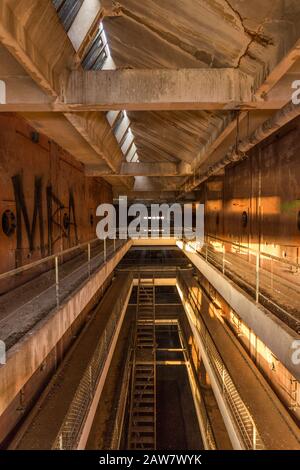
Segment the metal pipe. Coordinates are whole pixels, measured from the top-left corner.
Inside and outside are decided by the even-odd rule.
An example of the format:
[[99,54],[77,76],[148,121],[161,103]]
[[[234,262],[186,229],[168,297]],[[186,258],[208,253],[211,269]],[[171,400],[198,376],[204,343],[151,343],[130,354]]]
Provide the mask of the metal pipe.
[[185,192],[190,192],[211,176],[233,162],[239,161],[247,158],[246,153],[262,141],[300,115],[300,106],[290,102],[280,110],[273,116],[262,124],[254,131],[250,137],[240,142],[237,150],[235,145],[231,146],[225,157],[218,162],[214,164],[205,172],[197,177],[194,182],[185,184],[184,188]]

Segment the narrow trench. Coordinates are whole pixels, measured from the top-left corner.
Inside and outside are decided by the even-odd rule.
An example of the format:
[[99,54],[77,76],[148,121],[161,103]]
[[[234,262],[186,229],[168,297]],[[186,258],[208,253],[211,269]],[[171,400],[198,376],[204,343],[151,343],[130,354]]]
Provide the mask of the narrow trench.
[[[182,348],[177,324],[162,324],[155,325],[157,351],[156,351],[156,445],[157,450],[176,450],[180,449],[191,450],[203,450],[203,445],[198,420],[191,390],[187,368],[185,361],[185,357],[182,351],[174,351]],[[123,430],[122,442],[124,443],[124,451],[126,447],[128,426],[129,404]],[[133,292],[132,299],[135,299],[135,292]],[[170,299],[170,291],[168,295]]]
[[[200,432],[188,377],[187,369],[185,365],[157,365],[157,450],[174,450],[183,449],[188,450],[199,449],[203,449],[203,445]],[[181,348],[177,326],[163,326],[158,327],[156,336],[158,348]],[[182,352],[174,352],[158,351],[157,356],[157,361],[184,361],[184,356]]]

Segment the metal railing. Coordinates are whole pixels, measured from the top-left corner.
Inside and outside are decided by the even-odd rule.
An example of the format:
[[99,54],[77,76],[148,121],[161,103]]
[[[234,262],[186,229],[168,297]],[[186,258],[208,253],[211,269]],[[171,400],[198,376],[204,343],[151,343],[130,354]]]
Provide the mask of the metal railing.
[[205,450],[217,450],[217,446],[213,430],[210,419],[208,415],[204,401],[201,395],[199,380],[197,376],[196,372],[187,342],[178,322],[179,336],[183,352],[185,358],[190,385],[197,413],[200,427],[202,438],[205,442]]
[[243,401],[214,343],[204,322],[201,317],[200,306],[191,288],[190,290],[179,271],[177,275],[179,285],[184,295],[185,299],[190,305],[194,315],[193,316],[194,324],[198,332],[204,347],[206,351],[209,362],[215,373],[220,391],[227,405],[237,432],[243,445],[246,450],[263,450],[265,447],[255,423],[247,407]]
[[[76,246],[0,275],[0,288],[2,283],[2,295],[0,301],[0,308],[7,313],[1,321],[2,339],[8,340],[10,329],[4,330],[8,320],[18,315],[20,329],[25,332],[25,328],[29,329],[46,314],[58,307],[79,287],[89,279],[91,275],[99,269],[126,241],[122,240],[101,240],[96,239]],[[14,302],[11,301],[11,293],[14,289]],[[28,318],[32,318],[32,322],[28,322]],[[9,339],[8,346],[12,345]]]
[[98,343],[95,351],[81,379],[71,404],[64,419],[63,423],[52,447],[53,450],[75,450],[78,445],[88,412],[93,401],[98,384],[117,328],[118,323],[120,319],[119,313],[112,313],[112,314]]
[[116,406],[116,410],[114,420],[114,424],[110,446],[110,450],[119,450],[121,445],[123,430],[124,421],[126,412],[129,393],[130,380],[132,373],[132,365],[133,343],[133,333],[132,331],[127,356],[123,371],[122,382],[117,403]]
[[[198,248],[197,242],[189,241],[188,243],[208,262],[237,284],[253,297],[257,303],[260,303],[272,311],[280,318],[291,327],[300,332],[300,264],[291,260],[279,257],[248,247],[248,246],[211,236],[207,236],[204,245]],[[294,276],[299,272],[299,283],[294,282],[298,279]]]

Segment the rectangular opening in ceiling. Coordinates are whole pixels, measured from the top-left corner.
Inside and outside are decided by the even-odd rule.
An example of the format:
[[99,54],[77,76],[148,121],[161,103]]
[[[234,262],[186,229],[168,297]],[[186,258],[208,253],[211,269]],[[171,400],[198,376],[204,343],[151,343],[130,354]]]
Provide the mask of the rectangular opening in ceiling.
[[82,5],[84,0],[53,0],[54,7],[55,7],[59,17],[63,25],[65,30],[67,31],[69,30],[77,15]]
[[83,60],[82,65],[85,70],[102,70],[103,66],[109,55],[108,52],[107,42],[106,42],[102,27],[101,26],[91,45],[86,55]]

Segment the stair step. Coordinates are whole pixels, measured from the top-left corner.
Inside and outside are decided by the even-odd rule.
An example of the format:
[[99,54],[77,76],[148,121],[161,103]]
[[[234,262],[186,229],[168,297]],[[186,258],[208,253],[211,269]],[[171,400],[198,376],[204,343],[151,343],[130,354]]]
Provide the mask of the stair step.
[[138,415],[140,418],[142,414],[147,413],[153,413],[154,411],[154,407],[150,406],[141,406],[139,407],[137,406],[133,408],[133,411],[134,415]]
[[147,426],[141,426],[137,425],[133,426],[132,431],[132,433],[139,433],[154,434],[153,424],[152,426],[151,424]]
[[146,385],[153,386],[154,386],[154,379],[153,377],[151,378],[146,378],[138,379],[140,378],[135,378],[135,381],[136,385],[141,386],[141,385],[146,386]]
[[154,398],[146,398],[142,397],[139,401],[137,396],[135,399],[137,405],[139,404],[143,405],[144,404],[151,404],[153,403],[154,405]]
[[140,374],[138,373],[135,378],[140,381],[146,381],[153,380],[154,378],[152,373],[152,375],[150,374],[143,374],[145,373]]
[[146,416],[148,415],[142,416],[138,416],[137,414],[134,419],[135,423],[154,423],[154,416]]
[[144,389],[147,387],[147,389],[154,388],[154,384],[152,382],[152,384],[148,382],[136,382],[134,386],[135,390],[137,390],[141,388]]
[[132,445],[149,444],[155,445],[154,444],[154,438],[150,436],[145,436],[138,438],[134,438],[130,439],[131,446]]

